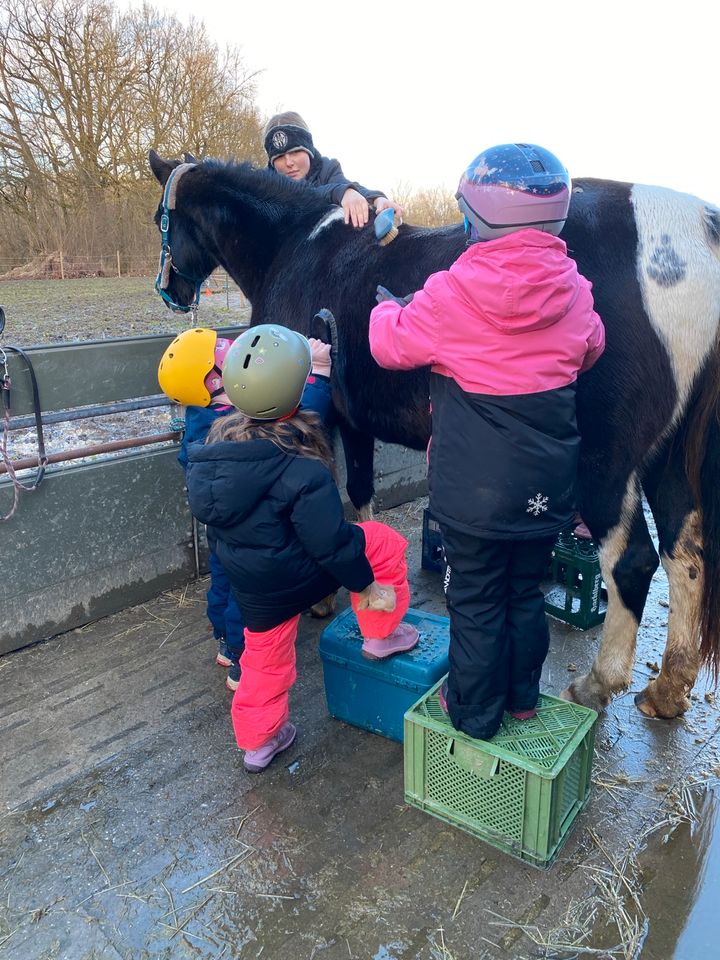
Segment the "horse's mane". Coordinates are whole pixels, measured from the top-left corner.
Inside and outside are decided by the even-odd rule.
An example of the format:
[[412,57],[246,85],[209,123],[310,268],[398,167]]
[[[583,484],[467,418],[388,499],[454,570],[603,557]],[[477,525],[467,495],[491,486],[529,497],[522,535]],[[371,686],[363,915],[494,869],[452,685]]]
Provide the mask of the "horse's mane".
[[224,161],[217,159],[207,159],[197,164],[198,177],[195,181],[198,193],[194,198],[202,202],[204,192],[208,191],[208,200],[217,200],[220,193],[250,197],[257,201],[290,207],[300,217],[306,215],[319,216],[332,205],[314,190],[306,181],[296,181],[266,168],[259,168],[248,162]]

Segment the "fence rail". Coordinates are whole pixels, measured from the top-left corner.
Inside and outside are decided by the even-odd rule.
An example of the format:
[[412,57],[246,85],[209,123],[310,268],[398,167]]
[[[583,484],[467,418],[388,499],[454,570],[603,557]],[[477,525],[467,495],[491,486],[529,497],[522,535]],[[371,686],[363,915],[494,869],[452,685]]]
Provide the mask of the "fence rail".
[[[0,280],[65,279],[75,279],[87,277],[152,277],[157,274],[158,264],[157,256],[127,256],[118,251],[91,256],[68,255],[61,251],[54,251],[28,262],[21,259],[0,257]],[[234,283],[224,270],[218,269],[208,279],[209,286],[225,289],[226,286],[235,287]]]

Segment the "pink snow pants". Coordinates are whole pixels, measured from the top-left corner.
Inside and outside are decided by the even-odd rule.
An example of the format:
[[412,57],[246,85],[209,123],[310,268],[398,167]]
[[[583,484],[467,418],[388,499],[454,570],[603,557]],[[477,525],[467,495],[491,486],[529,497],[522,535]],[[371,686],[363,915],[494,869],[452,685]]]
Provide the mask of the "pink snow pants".
[[[234,695],[231,710],[232,722],[238,746],[244,750],[256,749],[268,741],[287,721],[289,714],[289,691],[296,679],[295,645],[300,614],[267,631],[255,632],[245,628],[245,648],[240,659],[241,672],[240,683]],[[365,553],[377,582],[394,586],[396,593],[396,608],[390,613],[357,609],[358,595],[351,593],[351,602],[357,618],[361,634],[365,637],[380,639],[386,637],[398,626],[409,606],[410,593],[407,578],[406,548],[408,542],[397,531],[377,521],[367,521],[357,524],[364,530],[366,541]]]

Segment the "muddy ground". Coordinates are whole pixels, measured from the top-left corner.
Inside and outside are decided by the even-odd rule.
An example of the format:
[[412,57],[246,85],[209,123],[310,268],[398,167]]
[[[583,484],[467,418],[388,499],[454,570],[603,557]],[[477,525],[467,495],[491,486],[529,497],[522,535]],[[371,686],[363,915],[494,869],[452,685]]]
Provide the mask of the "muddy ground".
[[[297,743],[261,777],[244,772],[229,723],[230,699],[205,620],[203,581],[0,659],[0,733],[3,757],[0,797],[0,955],[11,960],[138,960],[188,958],[295,960],[522,960],[592,957],[653,960],[698,960],[715,955],[720,858],[717,804],[720,769],[720,713],[708,683],[698,683],[686,718],[654,722],[637,713],[632,696],[658,669],[667,614],[666,584],[657,578],[641,630],[633,685],[598,721],[591,797],[553,866],[543,872],[404,803],[402,745],[331,718],[327,711],[318,639],[327,622],[303,617],[298,644],[298,681],[291,694],[291,711],[299,731]],[[555,694],[590,664],[601,628],[582,632],[551,619],[551,653],[543,672],[542,689]],[[438,614],[445,610],[439,575],[420,569],[420,520],[425,500],[380,515],[408,535],[413,608]],[[347,593],[340,592],[338,611],[347,605]]]

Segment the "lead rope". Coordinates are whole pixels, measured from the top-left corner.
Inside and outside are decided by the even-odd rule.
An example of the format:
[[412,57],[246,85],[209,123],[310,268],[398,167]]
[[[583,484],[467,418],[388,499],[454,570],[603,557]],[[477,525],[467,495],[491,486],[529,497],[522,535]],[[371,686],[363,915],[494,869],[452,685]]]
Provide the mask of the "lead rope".
[[32,492],[38,488],[44,476],[47,459],[45,448],[38,385],[33,366],[29,358],[24,351],[16,347],[6,347],[16,353],[26,362],[31,379],[34,412],[37,437],[38,456],[37,473],[32,483],[27,484],[20,481],[8,454],[8,441],[10,430],[10,394],[12,382],[9,375],[7,353],[0,343],[0,388],[3,400],[3,429],[0,444],[0,458],[13,485],[13,504],[10,512],[0,518],[0,522],[9,521],[16,513],[19,503],[20,491]]

